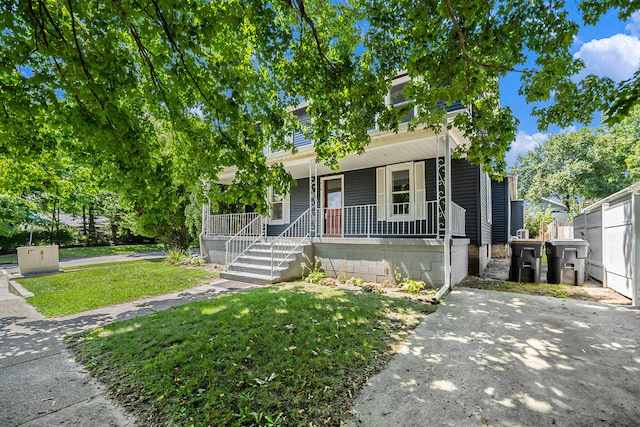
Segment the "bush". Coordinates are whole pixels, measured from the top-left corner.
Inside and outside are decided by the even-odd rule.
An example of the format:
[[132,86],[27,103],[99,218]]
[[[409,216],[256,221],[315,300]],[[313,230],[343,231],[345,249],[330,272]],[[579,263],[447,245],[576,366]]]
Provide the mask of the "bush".
[[[72,230],[67,228],[61,228],[53,232],[42,230],[33,230],[32,245],[37,245],[56,244],[61,247],[72,246],[74,243],[74,234]],[[0,253],[12,253],[16,251],[18,247],[29,245],[30,234],[30,230],[24,230],[16,233],[9,237],[5,236],[0,236]]]

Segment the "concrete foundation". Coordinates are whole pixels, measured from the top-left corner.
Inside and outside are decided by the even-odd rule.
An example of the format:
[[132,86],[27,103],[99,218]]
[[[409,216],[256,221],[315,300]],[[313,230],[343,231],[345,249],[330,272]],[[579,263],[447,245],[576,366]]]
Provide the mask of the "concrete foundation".
[[476,275],[482,275],[491,259],[491,245],[484,245],[480,246],[470,245],[469,244],[468,249],[469,268],[468,273]]
[[508,258],[510,257],[509,246],[508,244],[492,244],[491,247],[491,258]]
[[225,258],[226,254],[225,243],[230,238],[227,236],[222,236],[218,237],[214,236],[207,236],[199,235],[201,254],[207,263],[225,264]]
[[[412,239],[370,238],[368,239],[324,239],[313,242],[315,256],[319,258],[325,271],[329,277],[337,277],[343,270],[347,278],[358,277],[370,282],[382,282],[386,280],[394,280],[395,268],[400,272],[401,276],[423,281],[432,287],[439,287],[443,285],[444,269],[443,265],[444,255],[444,246],[442,240],[432,239]],[[456,284],[466,277],[468,268],[468,239],[454,240],[451,248],[452,258],[452,283]]]

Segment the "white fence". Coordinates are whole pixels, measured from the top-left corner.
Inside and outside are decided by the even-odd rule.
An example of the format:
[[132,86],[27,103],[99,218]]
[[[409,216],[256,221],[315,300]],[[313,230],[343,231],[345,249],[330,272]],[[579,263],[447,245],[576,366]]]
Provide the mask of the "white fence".
[[590,250],[587,260],[587,274],[591,277],[600,281],[606,286],[631,299],[634,306],[640,305],[640,252],[638,246],[640,238],[640,183],[613,195],[585,209],[582,214],[574,218],[574,236],[588,241]]

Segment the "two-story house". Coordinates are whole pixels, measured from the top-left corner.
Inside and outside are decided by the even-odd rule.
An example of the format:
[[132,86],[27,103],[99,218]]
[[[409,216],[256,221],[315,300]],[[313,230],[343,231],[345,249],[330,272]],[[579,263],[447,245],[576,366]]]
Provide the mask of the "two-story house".
[[[200,238],[201,252],[208,261],[227,265],[223,277],[262,283],[300,278],[303,251],[310,259],[319,258],[327,275],[335,277],[342,271],[348,276],[376,282],[394,278],[394,269],[413,279],[423,280],[435,287],[459,283],[469,272],[480,273],[491,257],[491,179],[479,167],[461,159],[450,159],[457,146],[467,146],[470,142],[455,128],[437,133],[423,129],[409,131],[406,124],[416,112],[410,112],[403,118],[398,133],[370,130],[371,142],[363,154],[352,154],[340,161],[338,174],[317,161],[313,145],[301,132],[292,136],[298,153],[274,152],[268,154],[268,161],[281,163],[297,182],[288,194],[266,193],[271,208],[269,218],[254,213],[217,215],[211,213],[208,206],[203,207],[203,231]],[[395,106],[406,104],[402,90],[410,78],[405,74],[395,77],[386,102]],[[458,114],[470,114],[461,104],[448,107],[449,122]],[[304,103],[293,111],[303,125],[309,120]],[[221,184],[230,182],[235,171],[229,169],[217,176]]]

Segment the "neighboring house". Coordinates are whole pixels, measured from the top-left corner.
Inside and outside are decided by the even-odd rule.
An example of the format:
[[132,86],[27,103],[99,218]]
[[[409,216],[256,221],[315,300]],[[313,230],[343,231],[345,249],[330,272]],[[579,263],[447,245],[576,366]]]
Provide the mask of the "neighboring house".
[[492,245],[492,258],[502,258],[509,257],[509,245],[512,236],[516,236],[516,231],[524,227],[524,200],[518,199],[517,188],[517,177],[511,174],[509,174],[501,181],[493,180],[491,189],[492,201],[492,235],[491,239]]
[[640,182],[637,183],[591,205],[582,210],[582,213],[573,219],[574,233],[575,237],[586,240],[589,244],[589,250],[586,262],[586,275],[600,281],[602,284],[631,299],[634,306],[640,306]]
[[543,198],[539,203],[543,210],[549,209],[551,216],[555,218],[558,221],[564,222],[568,221],[568,211],[566,206],[561,202],[557,200],[548,198]]
[[[428,130],[407,131],[407,123],[414,114],[409,113],[403,120],[398,133],[371,130],[371,142],[364,154],[350,154],[339,163],[339,174],[317,163],[312,143],[299,132],[292,136],[298,153],[278,152],[268,153],[268,162],[280,162],[297,183],[286,196],[270,191],[267,196],[271,206],[270,218],[264,218],[254,213],[246,214],[213,215],[206,205],[203,210],[203,232],[200,239],[201,250],[207,261],[226,264],[225,277],[261,283],[298,278],[302,275],[301,266],[307,256],[312,261],[316,256],[329,276],[356,277],[375,282],[393,279],[396,268],[404,276],[436,286],[459,283],[469,272],[481,273],[491,257],[491,179],[476,166],[463,159],[451,160],[451,154],[458,145],[468,146],[469,142],[458,129],[438,133]],[[388,99],[395,106],[407,104],[401,92],[409,77],[395,77]],[[448,119],[468,112],[461,104],[449,108]],[[218,176],[220,184],[230,183],[234,170],[228,169]],[[303,105],[294,111],[303,125],[309,120]]]

